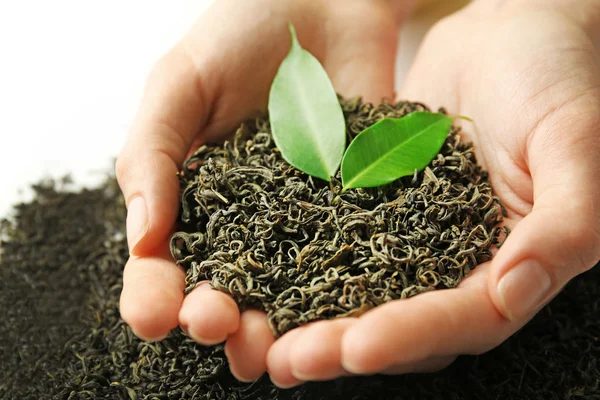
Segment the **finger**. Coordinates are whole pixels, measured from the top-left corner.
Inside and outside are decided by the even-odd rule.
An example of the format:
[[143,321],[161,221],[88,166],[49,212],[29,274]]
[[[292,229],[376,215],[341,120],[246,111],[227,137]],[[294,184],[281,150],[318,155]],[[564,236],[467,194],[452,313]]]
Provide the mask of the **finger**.
[[[459,94],[466,91],[466,85],[462,83],[461,73],[463,69],[460,64],[463,59],[453,50],[456,42],[463,40],[457,36],[462,30],[460,24],[457,25],[456,16],[452,15],[441,20],[430,29],[424,39],[396,97],[396,101],[414,101],[424,104],[431,110],[436,112],[443,107],[448,113],[472,116],[471,110],[461,103]],[[482,149],[487,148],[486,143],[481,141],[476,132],[476,125],[472,123],[464,123],[459,119],[452,124],[461,127],[461,140],[473,143],[478,156],[478,162],[485,168],[489,169]]]
[[203,282],[196,287],[193,291],[186,296],[180,309],[176,310],[175,314],[179,313],[179,323],[189,336],[197,342],[204,345],[213,345],[224,342],[228,336],[238,329],[240,322],[240,316],[237,304],[231,297],[222,292],[212,289],[208,282]]
[[407,365],[420,362],[427,359],[459,354],[478,354],[494,347],[520,327],[518,323],[509,321],[499,314],[488,293],[487,282],[489,263],[478,266],[459,288],[435,291],[421,294],[412,298],[393,301],[378,307],[359,318],[357,323],[346,331],[342,339],[341,355],[342,365],[346,371],[358,374],[375,373],[397,365]]
[[600,188],[597,184],[600,168],[596,160],[600,149],[598,130],[600,123],[600,91],[596,89],[594,96],[583,96],[556,111],[543,121],[532,134],[527,149],[529,167],[534,187],[533,211],[517,225],[493,260],[489,286],[490,296],[502,314],[514,321],[526,319],[556,294],[570,279],[592,267],[600,257]]
[[[244,7],[232,7],[231,3],[217,2],[207,10],[203,17],[174,48],[157,62],[148,79],[141,104],[129,136],[117,161],[117,177],[128,206],[127,234],[131,253],[138,255],[148,255],[161,242],[167,240],[178,210],[179,188],[176,174],[196,137],[201,133],[204,140],[213,140],[220,134],[226,133],[266,103],[269,86],[280,62],[289,47],[289,41],[279,39],[282,32],[287,32],[285,19],[279,24],[268,21],[266,15],[257,12],[259,21],[233,26],[233,22],[245,19],[248,9]],[[273,41],[261,40],[270,36]]]
[[137,336],[146,340],[158,340],[167,336],[170,330],[178,326],[177,315],[183,300],[184,280],[184,273],[181,268],[174,265],[167,249],[164,249],[160,255],[146,258],[130,257],[125,267],[123,279],[124,289],[121,294],[120,303],[120,313],[122,318],[132,329]]
[[180,48],[175,48],[158,62],[149,77],[139,111],[116,165],[117,177],[128,207],[127,226],[127,235],[131,253],[135,255],[148,255],[160,244],[166,241],[173,226],[178,208],[179,192],[179,183],[176,175],[193,139],[197,134],[206,117],[205,105],[196,67]]
[[[208,10],[203,23],[196,24],[180,44],[159,61],[149,77],[141,106],[130,135],[117,162],[117,176],[128,205],[128,237],[131,252],[136,255],[147,254],[162,240],[166,239],[176,216],[178,186],[175,174],[198,133],[202,130],[203,137],[213,138],[259,110],[266,104],[270,84],[282,59],[289,48],[290,42],[281,38],[287,30],[284,20],[279,24],[266,19],[263,24],[255,23],[228,29],[218,22],[220,15],[245,12],[224,4],[217,3]],[[313,25],[301,20],[297,24],[300,37],[304,37],[308,49],[320,54],[337,90],[347,95],[361,94],[378,102],[382,96],[391,96],[393,85],[394,55],[396,44],[396,23],[387,6],[377,5],[376,9],[381,17],[377,22],[362,18],[368,26],[368,36],[342,23],[331,24],[330,31],[319,32],[335,39],[327,43],[327,50],[311,30]],[[295,5],[286,8],[274,7],[274,12],[293,14],[295,10],[320,18],[324,13],[315,6]],[[365,5],[358,5],[342,12],[355,14],[375,12]],[[224,52],[205,39],[209,33],[216,43],[229,43],[229,51]],[[249,51],[246,37],[271,37],[275,40],[255,40]],[[355,39],[355,46],[346,46]],[[258,14],[261,19],[269,16]],[[244,19],[241,14],[234,17]],[[232,56],[242,53],[243,57]]]
[[[203,123],[207,112],[204,102],[204,88],[200,85],[196,68],[179,46],[159,61],[148,79],[140,109],[116,165],[116,174],[127,204],[127,237],[132,258],[126,267],[121,302],[121,307],[126,322],[143,338],[163,338],[177,323],[177,316],[183,299],[184,275],[181,269],[175,266],[165,247],[178,211],[179,185],[176,174],[193,138]],[[165,254],[160,258],[155,257],[161,250]],[[135,256],[147,256],[142,259]]]
[[[289,363],[291,372],[294,377],[301,381],[316,381],[333,379],[342,376],[347,375],[341,364],[341,339],[346,329],[358,321],[352,318],[345,318],[328,321],[321,321],[308,325],[290,346],[289,359]],[[280,354],[279,357],[286,357],[286,354]]]
[[289,388],[303,383],[302,381],[294,377],[291,370],[289,360],[289,355],[296,338],[300,336],[306,327],[299,327],[288,332],[274,342],[267,354],[267,369],[269,373],[271,381],[277,386],[281,388]]
[[249,310],[242,313],[239,325],[239,329],[228,338],[225,347],[225,352],[229,362],[231,372],[237,379],[243,382],[251,382],[260,378],[267,371],[267,354],[270,347],[274,343],[275,339],[268,325],[266,313],[255,310]]
[[397,95],[398,100],[418,101],[424,103],[433,110],[443,107],[451,112],[458,112],[460,108],[458,93],[460,93],[460,70],[454,66],[458,63],[456,52],[448,50],[455,48],[454,44],[457,39],[452,33],[462,31],[451,26],[453,19],[447,17],[436,24],[430,29],[424,38],[415,58]]
[[383,374],[394,375],[413,373],[427,373],[439,371],[447,367],[455,361],[457,357],[455,356],[444,356],[442,357],[435,357],[413,363],[396,365],[387,369],[382,372]]
[[[360,96],[367,101],[378,105],[384,98],[393,99],[395,62],[398,34],[398,17],[389,9],[388,5],[380,2],[357,2],[351,7],[340,7],[336,4],[328,4],[336,8],[330,12],[342,21],[352,21],[352,25],[346,24],[330,24],[327,34],[332,40],[328,43],[327,56],[323,61],[323,65],[329,74],[336,91],[346,97]],[[364,18],[363,15],[373,15],[369,18]]]

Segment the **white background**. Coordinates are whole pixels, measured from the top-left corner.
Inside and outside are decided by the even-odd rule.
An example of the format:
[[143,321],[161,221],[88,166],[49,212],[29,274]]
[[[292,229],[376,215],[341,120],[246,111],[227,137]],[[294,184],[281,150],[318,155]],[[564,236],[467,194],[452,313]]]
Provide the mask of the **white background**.
[[[119,0],[76,0],[30,1],[0,0],[0,216],[5,215],[12,203],[28,198],[27,185],[47,176],[58,177],[70,172],[77,182],[87,185],[97,182],[101,172],[113,168],[112,159],[118,154],[140,99],[144,81],[154,61],[174,43],[213,0],[177,0],[161,1]],[[444,1],[436,8],[421,11],[402,27],[396,81],[399,86],[420,41],[428,26],[455,3]]]

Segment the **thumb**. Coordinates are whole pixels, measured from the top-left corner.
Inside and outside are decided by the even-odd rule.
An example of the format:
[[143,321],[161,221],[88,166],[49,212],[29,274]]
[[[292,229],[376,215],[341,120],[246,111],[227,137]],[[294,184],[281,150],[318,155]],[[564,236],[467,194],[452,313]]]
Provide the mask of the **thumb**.
[[136,255],[148,255],[167,240],[177,215],[179,186],[177,172],[206,117],[203,89],[200,85],[197,70],[186,54],[176,48],[157,62],[148,79],[141,105],[127,140],[116,162],[116,175],[125,198],[128,210],[127,219],[127,237],[131,254]]
[[572,114],[575,118],[558,120],[550,117],[544,125],[553,127],[545,131],[541,125],[531,138],[528,148],[528,161],[534,188],[534,202],[532,212],[518,223],[492,261],[489,288],[491,297],[499,311],[512,321],[527,320],[555,295],[570,279],[594,266],[600,257],[600,191],[596,182],[600,169],[595,161],[600,147],[596,131],[599,122],[597,117],[588,118],[587,122],[580,122],[585,117],[579,112]]

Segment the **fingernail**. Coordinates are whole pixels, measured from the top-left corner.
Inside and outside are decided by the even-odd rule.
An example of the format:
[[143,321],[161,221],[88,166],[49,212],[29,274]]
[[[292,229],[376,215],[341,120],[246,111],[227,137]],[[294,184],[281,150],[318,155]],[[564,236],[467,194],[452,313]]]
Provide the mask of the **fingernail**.
[[187,326],[180,325],[180,328],[184,334],[188,337],[191,337],[188,331]]
[[298,371],[297,369],[292,366],[291,369],[291,373],[293,377],[300,381],[306,382],[307,381],[313,380],[316,378],[315,377],[308,373],[302,371]]
[[134,329],[130,327],[131,330],[134,335],[141,340],[148,342],[156,342],[160,341],[164,339],[169,335],[167,333],[167,335],[149,336],[142,336],[137,333]]
[[359,375],[363,374],[367,373],[366,372],[363,365],[359,363],[352,359],[348,359],[347,357],[343,357],[341,361],[341,365],[344,370],[351,374]]
[[507,315],[512,320],[518,320],[528,316],[539,308],[548,295],[552,286],[552,282],[550,277],[546,270],[537,261],[531,260],[527,260],[522,262],[507,272],[500,280],[498,284],[498,294]]
[[[231,362],[229,362],[229,366],[230,372],[237,380],[243,383],[250,383],[254,382],[260,378],[260,375],[259,377],[255,379],[249,378],[235,371],[235,366],[236,365]],[[230,345],[229,347],[230,342],[227,342],[224,347],[224,349],[225,355],[228,360],[232,360],[232,357],[230,351]]]
[[289,389],[297,386],[303,383],[305,383],[304,382],[296,380],[286,384],[277,381],[270,376],[270,379],[272,383],[276,386],[281,389]]
[[249,378],[239,374],[240,373],[234,373],[234,372],[230,364],[230,371],[233,376],[240,382],[245,383],[252,383],[257,381],[259,379],[257,378]]
[[202,336],[198,335],[192,331],[188,329],[188,337],[189,337],[197,343],[202,345],[205,346],[212,346],[226,342],[227,338],[227,336],[215,339],[208,339]]
[[148,213],[146,203],[142,196],[136,196],[130,203],[128,208],[126,224],[127,236],[130,252],[133,252],[133,250],[137,244],[147,231],[148,227]]

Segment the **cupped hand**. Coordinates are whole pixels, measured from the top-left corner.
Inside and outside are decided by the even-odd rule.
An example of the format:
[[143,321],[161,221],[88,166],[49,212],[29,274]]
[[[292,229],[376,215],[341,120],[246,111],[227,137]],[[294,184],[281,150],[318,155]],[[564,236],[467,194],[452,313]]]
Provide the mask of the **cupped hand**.
[[398,13],[392,10],[390,1],[353,0],[344,2],[343,7],[329,1],[259,0],[255,1],[217,0],[181,41],[158,62],[149,77],[140,109],[116,166],[117,176],[128,206],[127,235],[131,256],[124,270],[124,282],[120,306],[122,317],[140,338],[158,341],[179,325],[197,342],[208,345],[227,341],[226,348],[232,371],[240,380],[253,381],[265,372],[267,351],[274,340],[262,312],[250,311],[240,314],[234,301],[225,294],[212,290],[208,284],[201,284],[184,298],[184,272],[174,264],[167,248],[178,212],[179,186],[176,174],[186,156],[202,142],[219,138],[230,132],[242,121],[265,109],[272,80],[291,43],[287,23],[294,23],[301,44],[322,62],[338,92],[346,96],[362,95],[374,102],[393,95],[393,78]]
[[600,257],[600,164],[597,160],[600,150],[600,2],[561,0],[480,0],[437,24],[425,40],[400,95],[402,99],[422,101],[434,108],[444,106],[451,114],[471,117],[476,124],[464,123],[464,139],[474,142],[479,160],[488,171],[494,189],[509,213],[505,223],[513,230],[491,262],[479,266],[458,288],[427,293],[378,307],[359,318],[317,322],[290,332],[274,343],[268,354],[268,367],[273,379],[287,387],[309,380],[324,380],[347,374],[400,373],[436,370],[445,367],[461,354],[480,354],[497,346],[520,328],[572,278],[592,267]]

